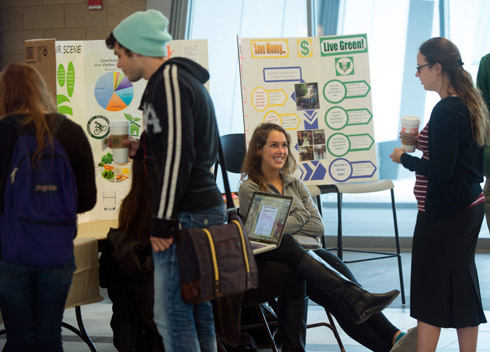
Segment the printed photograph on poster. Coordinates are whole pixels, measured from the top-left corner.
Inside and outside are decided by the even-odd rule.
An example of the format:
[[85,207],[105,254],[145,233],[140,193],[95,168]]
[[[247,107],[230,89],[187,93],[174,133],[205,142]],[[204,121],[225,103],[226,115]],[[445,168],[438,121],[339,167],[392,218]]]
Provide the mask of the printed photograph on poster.
[[318,109],[320,108],[318,92],[318,85],[315,81],[315,83],[305,83],[295,84],[295,91],[297,111],[305,110]]
[[311,161],[315,160],[314,159],[313,146],[309,146],[305,147],[299,147],[298,152],[299,150],[299,156],[300,162]]
[[321,160],[326,159],[325,130],[323,129],[316,130],[305,130],[297,131],[298,150],[300,162],[308,161]]
[[326,158],[326,145],[315,145],[314,148],[314,160],[322,160]]
[[320,129],[318,130],[314,130],[313,133],[313,144],[317,145],[319,144],[323,144],[324,146],[326,141],[325,136],[325,131],[324,129]]
[[308,131],[297,131],[298,146],[300,147],[304,147],[313,145],[313,132],[310,130],[306,130]]

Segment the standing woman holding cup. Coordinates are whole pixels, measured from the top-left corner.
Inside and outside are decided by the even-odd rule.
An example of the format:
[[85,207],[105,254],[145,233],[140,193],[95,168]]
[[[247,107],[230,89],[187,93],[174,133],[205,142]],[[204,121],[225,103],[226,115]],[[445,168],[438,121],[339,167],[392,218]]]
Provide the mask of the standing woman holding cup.
[[401,140],[401,145],[404,150],[409,153],[414,152],[416,148],[417,143],[417,139],[419,132],[419,128],[420,120],[417,116],[406,115],[401,118],[401,125],[402,129],[400,134]]
[[414,232],[411,277],[411,316],[418,320],[418,336],[417,351],[435,351],[439,337],[441,327],[457,329],[460,351],[476,351],[478,325],[486,322],[482,307],[476,267],[474,260],[475,249],[484,214],[484,199],[480,185],[483,180],[483,147],[489,141],[489,127],[488,112],[479,91],[474,88],[470,74],[464,70],[459,50],[450,40],[440,37],[429,40],[422,44],[417,55],[417,76],[426,90],[437,92],[441,98],[432,111],[430,120],[420,133],[417,146],[423,153],[422,158],[411,156],[401,148],[395,148],[390,156],[393,161],[416,173],[416,181],[414,191],[418,205],[418,214]]

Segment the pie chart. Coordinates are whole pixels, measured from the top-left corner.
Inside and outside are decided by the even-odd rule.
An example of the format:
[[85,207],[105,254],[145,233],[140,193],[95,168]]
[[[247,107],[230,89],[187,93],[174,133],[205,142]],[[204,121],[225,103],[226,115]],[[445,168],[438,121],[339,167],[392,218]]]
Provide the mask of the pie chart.
[[110,72],[103,75],[97,80],[94,91],[95,98],[101,107],[109,111],[119,111],[127,107],[131,102],[133,98],[134,89],[132,84],[122,72]]

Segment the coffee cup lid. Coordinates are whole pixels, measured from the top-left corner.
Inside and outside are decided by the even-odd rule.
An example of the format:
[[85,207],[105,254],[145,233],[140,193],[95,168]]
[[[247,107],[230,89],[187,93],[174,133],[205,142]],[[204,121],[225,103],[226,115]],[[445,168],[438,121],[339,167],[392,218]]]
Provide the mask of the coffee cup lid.
[[419,117],[411,115],[406,115],[402,117],[403,122],[404,121],[411,122],[415,122],[420,123],[420,121]]
[[112,126],[116,127],[116,126],[120,127],[124,127],[128,126],[129,121],[120,120],[116,120],[116,121],[111,120],[110,122],[110,126]]

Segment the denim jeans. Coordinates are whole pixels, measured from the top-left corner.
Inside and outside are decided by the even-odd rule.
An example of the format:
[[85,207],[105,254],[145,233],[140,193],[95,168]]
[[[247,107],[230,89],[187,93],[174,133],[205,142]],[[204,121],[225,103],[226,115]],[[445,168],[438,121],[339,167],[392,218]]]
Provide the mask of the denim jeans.
[[[154,283],[155,287],[154,310],[154,320],[163,339],[166,352],[195,352],[199,351],[208,352],[213,352],[217,350],[214,322],[211,302],[192,304],[183,302],[181,296],[177,249],[174,242],[166,251],[153,253],[154,265]],[[190,212],[182,212],[178,214],[178,219],[181,223],[183,228],[200,228],[212,225],[222,224],[225,220],[225,213],[223,205],[200,211]]]
[[7,339],[5,350],[9,352],[51,351],[62,352],[61,326],[65,304],[75,268],[74,260],[68,265],[62,268],[42,269],[30,268],[8,263],[0,260],[0,308],[6,329]]

